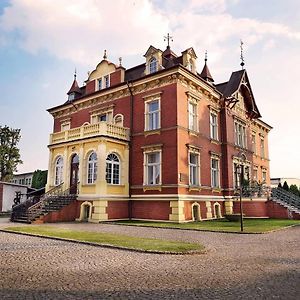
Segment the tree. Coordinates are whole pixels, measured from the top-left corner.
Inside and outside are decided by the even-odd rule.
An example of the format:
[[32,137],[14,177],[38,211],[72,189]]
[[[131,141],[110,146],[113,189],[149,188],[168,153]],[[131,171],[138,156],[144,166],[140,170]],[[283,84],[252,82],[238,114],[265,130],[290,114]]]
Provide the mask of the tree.
[[297,196],[299,196],[299,191],[297,185],[293,184],[291,184],[289,190],[289,191]]
[[36,189],[40,189],[44,187],[45,187],[47,180],[47,169],[46,171],[36,170],[35,172],[34,170],[32,181],[31,187]]
[[17,169],[17,165],[22,163],[22,160],[20,158],[19,148],[17,146],[18,142],[19,142],[21,137],[20,133],[20,129],[12,129],[5,125],[4,127],[0,126],[0,181],[9,181],[13,178],[13,174]]
[[289,191],[289,187],[286,181],[285,181],[282,188],[287,191]]
[[278,187],[281,188],[282,188],[282,186],[281,182],[279,182]]

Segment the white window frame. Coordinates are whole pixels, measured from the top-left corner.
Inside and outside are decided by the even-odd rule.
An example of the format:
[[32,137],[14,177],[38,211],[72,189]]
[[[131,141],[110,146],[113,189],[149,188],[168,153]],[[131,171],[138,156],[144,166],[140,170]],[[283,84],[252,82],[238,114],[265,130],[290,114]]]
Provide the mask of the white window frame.
[[260,152],[261,158],[265,158],[266,157],[265,150],[265,140],[262,136],[260,139]]
[[[113,110],[103,110],[103,111],[95,113],[94,112],[91,116],[91,124],[96,124],[101,122],[112,123],[113,121]],[[104,115],[106,115],[106,121],[100,121],[100,117]]]
[[149,61],[149,74],[153,74],[153,73],[157,72],[158,68],[158,61],[156,57],[151,57]]
[[[121,161],[120,157],[117,153],[113,152],[114,153],[109,153],[106,158],[106,180],[107,184],[114,185],[120,185],[121,183]],[[114,172],[116,171],[117,167],[118,165],[118,172],[117,183],[114,182]],[[108,157],[112,155],[114,155],[117,157],[118,161],[110,160],[108,160]],[[112,165],[111,166],[111,170],[110,179],[108,176],[107,172],[108,164]]]
[[[218,157],[213,157],[215,156],[211,157],[211,162],[210,160],[211,168],[211,187],[214,189],[219,189],[220,187],[220,158]],[[213,161],[216,161],[217,163],[217,168],[213,168]]]
[[214,111],[210,111],[210,135],[211,139],[216,140],[218,140],[218,113]]
[[[145,101],[145,131],[148,131],[157,130],[161,128],[161,103],[160,98],[156,98],[149,100]],[[157,102],[158,104],[158,109],[154,111],[149,111],[150,104],[154,102]],[[157,127],[153,128],[151,128],[150,123],[151,118],[153,118],[155,116],[157,124],[156,123]]]
[[95,90],[98,91],[105,89],[109,87],[110,87],[110,74],[107,74],[103,76],[96,79],[95,82],[96,85]]
[[254,154],[257,154],[256,145],[256,134],[253,132],[252,131],[251,140],[252,150]]
[[[56,158],[54,166],[54,185],[57,186],[63,183],[63,174],[64,160],[62,156],[61,155]],[[58,165],[58,161],[61,160],[61,161]]]
[[[87,164],[87,184],[94,184],[97,178],[97,172],[98,166],[97,167],[98,159],[96,152],[95,153],[94,151],[89,154]],[[93,154],[97,157],[92,159],[91,158],[91,157]]]
[[198,107],[197,102],[189,100],[188,103],[188,129],[194,131],[198,132]]
[[262,182],[265,183],[266,183],[267,179],[267,170],[266,169],[262,169]]
[[[161,149],[158,150],[144,151],[144,185],[147,186],[157,186],[162,184],[162,153]],[[153,163],[149,163],[148,161],[149,155],[153,155],[154,154],[158,155],[158,162]],[[149,167],[153,167],[151,168],[155,171],[152,171],[153,177],[151,181],[149,177]],[[156,175],[157,175],[155,170],[158,170],[159,172],[158,177],[158,182],[156,182]],[[158,166],[158,168],[154,168],[157,166]]]
[[[189,150],[188,152],[188,156],[189,174],[189,185],[192,186],[200,186],[200,153],[198,152]],[[195,155],[196,157],[196,164],[191,163],[191,155]],[[196,180],[194,180],[194,173],[193,171],[195,168]]]
[[61,125],[61,131],[66,131],[71,129],[71,123],[69,122],[62,122]]
[[247,146],[246,129],[246,125],[241,122],[237,121],[234,121],[234,125],[235,141],[235,145],[240,147],[242,148],[246,148]]

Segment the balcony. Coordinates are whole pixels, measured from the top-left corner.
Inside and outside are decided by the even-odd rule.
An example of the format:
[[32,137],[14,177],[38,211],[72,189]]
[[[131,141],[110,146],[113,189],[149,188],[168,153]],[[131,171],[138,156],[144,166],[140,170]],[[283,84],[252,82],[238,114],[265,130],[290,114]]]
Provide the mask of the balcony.
[[50,134],[50,145],[77,140],[94,137],[99,136],[105,136],[113,138],[121,139],[122,140],[129,141],[129,128],[126,128],[104,122],[88,125],[83,125],[83,126],[55,133]]

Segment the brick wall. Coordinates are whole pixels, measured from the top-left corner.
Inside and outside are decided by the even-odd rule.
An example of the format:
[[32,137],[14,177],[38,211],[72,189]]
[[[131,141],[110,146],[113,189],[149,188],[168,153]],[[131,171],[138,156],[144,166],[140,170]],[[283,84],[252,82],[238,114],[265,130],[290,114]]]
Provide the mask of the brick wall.
[[139,219],[144,219],[165,220],[169,220],[169,214],[171,214],[170,202],[168,201],[132,201],[132,218]]
[[108,201],[108,205],[106,211],[108,215],[108,219],[127,219],[128,217],[128,201]]
[[[266,202],[260,201],[243,201],[243,213],[244,213],[246,217],[268,217],[268,210],[266,204]],[[236,213],[240,213],[240,205],[239,201],[234,201],[233,204],[233,212]]]
[[59,211],[51,212],[46,215],[41,217],[33,223],[51,223],[60,222],[75,221],[76,218],[79,218],[80,214],[80,203],[76,200],[64,207],[60,210]]

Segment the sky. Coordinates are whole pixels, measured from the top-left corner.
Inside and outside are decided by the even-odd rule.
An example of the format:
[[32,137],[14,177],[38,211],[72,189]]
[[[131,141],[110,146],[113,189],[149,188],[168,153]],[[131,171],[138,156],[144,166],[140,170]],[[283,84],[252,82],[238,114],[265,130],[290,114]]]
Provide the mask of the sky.
[[300,177],[300,161],[299,157],[300,141],[300,98],[298,88],[300,77],[300,0],[294,0],[157,0],[116,0],[112,1],[98,0],[0,0],[0,125],[7,125],[13,128],[21,128],[20,152],[23,164],[18,167],[18,173],[48,168],[48,143],[53,124],[53,118],[45,109],[64,103],[67,99],[67,92],[72,84],[75,67],[79,84],[83,84],[87,77],[87,72],[92,71],[102,59],[105,48],[110,61],[118,63],[118,58],[122,57],[122,65],[127,68],[144,62],[144,54],[150,45],[165,50],[164,36],[169,32],[173,38],[171,49],[179,54],[189,47],[193,47],[198,57],[198,71],[202,70],[205,50],[208,50],[208,65],[216,83],[228,81],[232,71],[240,70],[240,39],[244,41],[244,51],[245,65],[256,101],[263,119],[274,128],[269,135],[270,171],[272,177]]

